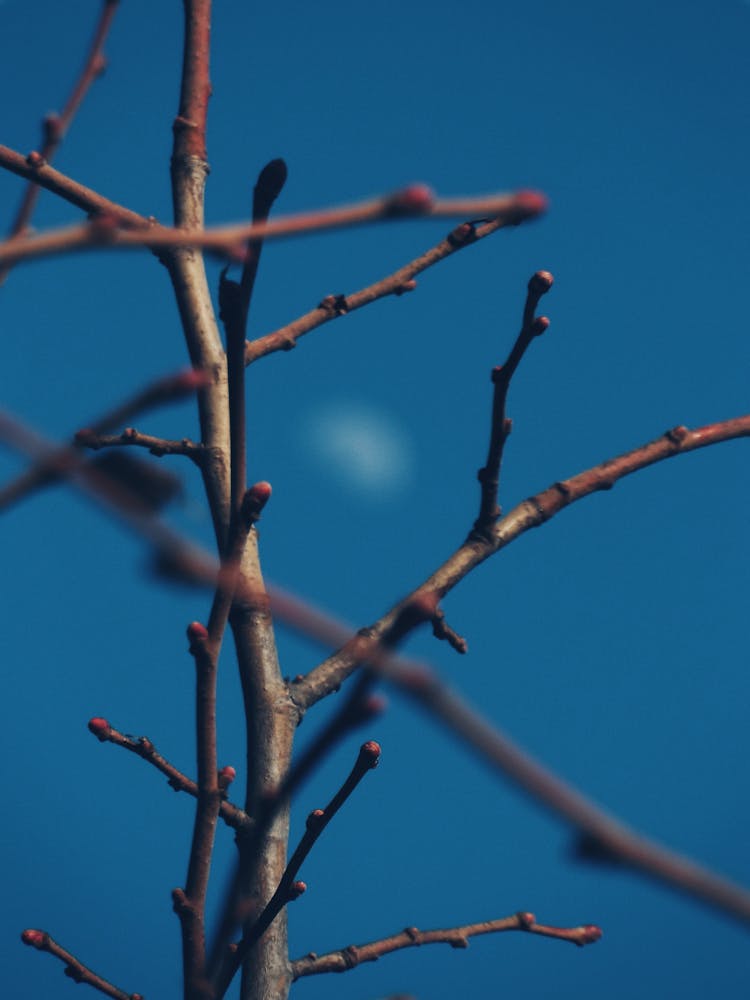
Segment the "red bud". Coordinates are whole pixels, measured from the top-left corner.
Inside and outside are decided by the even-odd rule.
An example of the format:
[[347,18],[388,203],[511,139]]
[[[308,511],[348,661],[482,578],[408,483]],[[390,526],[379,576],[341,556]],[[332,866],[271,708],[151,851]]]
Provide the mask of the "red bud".
[[208,632],[205,626],[201,623],[197,621],[193,621],[187,628],[187,635],[190,643],[205,641],[208,637]]
[[90,732],[96,736],[101,741],[105,740],[109,734],[111,728],[108,720],[101,717],[94,717],[89,720],[88,725]]
[[289,891],[289,900],[292,901],[298,898],[306,891],[307,887],[306,882],[299,880],[291,884]]
[[425,184],[414,184],[393,195],[387,202],[387,214],[394,215],[416,215],[428,213],[432,210],[435,200],[434,192]]
[[548,204],[548,200],[545,195],[534,191],[518,191],[514,198],[514,214],[518,222],[538,215],[546,211]]
[[594,943],[600,939],[603,933],[600,927],[593,925],[585,925],[580,928],[581,934],[581,944],[584,945]]
[[38,948],[42,948],[45,942],[47,936],[44,932],[37,929],[25,929],[21,934],[21,938],[24,944]]
[[367,741],[360,749],[359,758],[360,762],[367,765],[370,769],[374,768],[378,765],[381,754],[381,747],[376,741]]
[[218,772],[220,782],[226,786],[232,783],[236,776],[236,769],[232,766],[228,765],[221,768]]
[[35,169],[43,167],[46,163],[45,159],[38,151],[32,151],[26,156],[26,161],[29,166]]

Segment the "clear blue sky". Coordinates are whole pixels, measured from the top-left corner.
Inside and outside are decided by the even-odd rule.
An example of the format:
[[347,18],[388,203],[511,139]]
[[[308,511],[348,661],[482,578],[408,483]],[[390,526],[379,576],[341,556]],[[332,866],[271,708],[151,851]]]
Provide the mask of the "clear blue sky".
[[[534,225],[499,234],[423,275],[414,294],[382,302],[313,333],[294,351],[259,363],[249,376],[249,475],[275,486],[261,534],[268,577],[359,625],[370,621],[431,571],[462,539],[476,514],[476,470],[485,458],[491,367],[501,362],[518,328],[526,281],[535,269],[550,269],[557,281],[543,304],[552,326],[528,355],[510,396],[514,425],[504,469],[504,505],[682,423],[698,425],[747,411],[748,338],[743,308],[750,236],[747,170],[750,153],[750,5],[740,0],[503,3],[251,4],[216,4],[207,217],[216,223],[246,217],[256,172],[271,157],[285,156],[290,174],[280,212],[349,200],[424,180],[446,195],[526,187],[548,193],[550,213]],[[749,886],[747,763],[747,447],[741,441],[661,465],[581,503],[485,564],[444,603],[450,622],[470,640],[467,658],[422,635],[409,644],[522,744],[627,822]],[[17,935],[24,926],[42,927],[123,988],[160,1000],[179,996],[179,936],[168,893],[184,881],[193,806],[139,761],[89,736],[86,719],[102,714],[124,731],[148,735],[175,764],[192,772],[191,675],[183,627],[208,613],[205,594],[166,590],[146,574],[144,547],[77,497],[59,489],[39,495],[3,518],[3,903],[0,935],[5,995],[19,998],[72,996],[59,963],[23,948]],[[382,763],[331,826],[300,874],[311,887],[290,913],[293,952],[323,951],[389,934],[407,925],[448,926],[529,909],[549,923],[597,922],[606,937],[585,951],[517,934],[476,940],[467,953],[442,947],[402,953],[348,974],[301,981],[293,994],[303,1000],[372,1000],[397,991],[432,1000],[464,996],[627,1000],[743,995],[750,973],[746,931],[719,915],[627,873],[580,866],[569,859],[570,831],[482,767],[434,725],[392,694],[388,713],[360,735],[383,743]],[[166,273],[145,254],[51,260],[16,270],[3,289],[3,405],[60,440],[147,380],[186,363]],[[169,220],[168,161],[179,74],[182,5],[127,0],[116,15],[106,75],[91,92],[56,162],[61,170],[143,213]],[[442,237],[446,224],[420,222],[276,244],[265,251],[251,323],[259,335],[308,310],[329,292],[350,292],[391,271]],[[38,120],[62,102],[78,68],[99,4],[0,2],[2,142],[26,152],[38,144]],[[221,690],[221,761],[242,765],[238,688],[226,657]],[[332,794],[357,751],[358,735],[299,796],[294,826]],[[186,481],[186,500],[169,517],[198,541],[211,538],[194,473],[171,459]],[[169,437],[197,434],[188,404],[138,420],[139,429]],[[321,652],[282,633],[283,665],[289,676],[311,669]],[[76,210],[45,195],[35,221],[40,228],[77,219]],[[8,220],[22,185],[0,175],[0,204]],[[220,860],[232,858],[231,837],[222,829]],[[2,453],[3,481],[22,466]],[[320,713],[305,720],[301,741],[320,725]]]

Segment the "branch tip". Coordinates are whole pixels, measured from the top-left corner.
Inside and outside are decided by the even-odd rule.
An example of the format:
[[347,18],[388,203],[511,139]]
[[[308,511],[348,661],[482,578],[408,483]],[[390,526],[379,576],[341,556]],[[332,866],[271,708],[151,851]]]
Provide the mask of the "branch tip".
[[111,727],[108,721],[101,717],[92,717],[87,724],[90,732],[94,735],[101,741],[106,741],[111,731]]
[[46,946],[48,939],[47,933],[36,929],[25,929],[21,934],[21,939],[23,943],[41,950]]
[[374,769],[378,765],[382,751],[380,745],[374,741],[367,741],[361,746],[358,758],[358,764],[367,769]]
[[266,481],[260,481],[252,486],[245,492],[241,504],[241,515],[245,524],[248,529],[260,519],[261,513],[272,493],[272,489],[271,484]]
[[226,789],[234,780],[236,777],[236,770],[232,765],[227,765],[218,770],[218,777],[219,785],[222,790]]

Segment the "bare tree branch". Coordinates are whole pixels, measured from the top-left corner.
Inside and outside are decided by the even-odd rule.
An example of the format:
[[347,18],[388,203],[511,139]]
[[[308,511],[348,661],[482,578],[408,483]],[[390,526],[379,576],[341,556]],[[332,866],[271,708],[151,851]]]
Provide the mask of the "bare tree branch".
[[389,937],[361,945],[351,945],[339,950],[322,955],[313,952],[292,962],[292,973],[294,981],[305,976],[333,972],[346,972],[365,962],[376,961],[383,956],[396,951],[428,944],[447,943],[453,948],[464,949],[469,946],[469,937],[512,931],[519,931],[566,941],[581,947],[599,940],[603,932],[595,925],[586,925],[570,928],[559,928],[537,923],[534,914],[527,912],[520,912],[510,917],[445,929],[421,931],[415,927],[410,927]]
[[65,974],[77,983],[82,983],[90,986],[114,1000],[144,1000],[140,993],[126,993],[104,979],[94,972],[73,955],[62,947],[46,932],[36,929],[27,929],[22,932],[21,937],[23,943],[50,954],[59,959],[66,964]]
[[[66,134],[81,103],[94,81],[105,71],[106,61],[103,49],[117,8],[118,0],[103,0],[103,5],[85,63],[61,114],[51,113],[44,117],[41,149],[37,154],[45,164],[49,164]],[[36,183],[30,181],[23,196],[9,233],[10,237],[24,234],[31,221],[40,189]],[[9,269],[2,269],[0,273],[0,286],[5,280]]]
[[[166,760],[156,749],[152,741],[147,737],[133,737],[123,733],[111,726],[107,719],[95,717],[89,720],[88,729],[102,742],[108,742],[127,750],[149,763],[167,777],[168,783],[175,791],[183,791],[195,798],[198,798],[198,785]],[[253,823],[242,809],[222,798],[218,814],[228,826],[238,830],[248,829]],[[226,780],[232,772],[222,769],[219,773],[226,787],[230,782]]]

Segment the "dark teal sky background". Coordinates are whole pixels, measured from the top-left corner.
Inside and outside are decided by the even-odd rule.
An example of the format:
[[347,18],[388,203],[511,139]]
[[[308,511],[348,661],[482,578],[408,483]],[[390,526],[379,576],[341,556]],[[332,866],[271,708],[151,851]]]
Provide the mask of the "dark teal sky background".
[[[557,279],[543,306],[551,327],[533,346],[510,392],[514,428],[504,464],[504,506],[682,423],[695,426],[748,411],[747,271],[750,247],[750,5],[739,0],[609,3],[247,3],[219,0],[215,13],[207,218],[217,223],[246,217],[256,173],[271,157],[285,156],[290,170],[279,213],[343,202],[424,180],[445,196],[532,187],[549,195],[550,213],[535,224],[498,234],[422,275],[413,294],[380,302],[309,335],[296,349],[255,365],[248,379],[249,476],[275,487],[261,527],[268,579],[362,626],[431,572],[461,542],[477,513],[476,471],[485,459],[492,366],[502,361],[517,331],[528,277],[542,267]],[[575,506],[485,564],[444,602],[449,622],[470,641],[464,659],[424,634],[408,644],[527,749],[629,824],[750,887],[747,642],[747,446],[737,441],[657,466]],[[60,964],[19,944],[20,929],[40,926],[121,988],[162,1000],[180,996],[179,933],[168,895],[185,877],[193,805],[138,760],[92,738],[85,721],[101,714],[125,732],[148,735],[174,764],[193,773],[192,674],[183,628],[208,614],[208,595],[166,588],[146,573],[146,548],[76,495],[58,488],[39,494],[3,517],[2,918],[3,994],[21,1000],[73,996]],[[532,909],[544,923],[600,923],[605,938],[585,950],[519,934],[476,939],[467,952],[438,947],[394,955],[348,974],[303,980],[293,990],[299,1000],[375,1000],[397,992],[433,1000],[459,996],[623,1000],[744,996],[750,974],[746,928],[626,872],[571,861],[571,831],[489,771],[394,692],[388,710],[331,759],[295,803],[295,835],[339,785],[364,738],[382,742],[382,762],[336,818],[301,872],[310,889],[289,911],[294,956],[384,937],[406,926],[445,927]],[[148,380],[185,365],[186,355],[165,271],[146,253],[61,258],[17,268],[0,293],[3,322],[2,405],[60,441]],[[107,47],[109,70],[90,93],[55,163],[60,170],[142,213],[170,220],[168,161],[178,88],[182,25],[180,3],[123,2]],[[311,309],[326,293],[351,292],[392,271],[443,237],[445,221],[405,223],[270,245],[265,249],[250,325],[258,336]],[[2,142],[24,152],[38,145],[39,117],[61,104],[76,74],[100,5],[0,2]],[[221,661],[221,762],[242,766],[240,693],[228,655]],[[196,475],[179,459],[164,460],[184,477],[186,498],[169,520],[196,540],[211,542]],[[142,417],[138,429],[168,437],[196,436],[193,409],[185,404]],[[280,632],[283,668],[290,677],[313,668],[322,651]],[[75,209],[42,194],[38,228],[76,221]],[[22,188],[18,179],[0,175],[0,207],[8,222]],[[215,896],[218,900],[234,845],[222,827]],[[306,718],[299,745],[317,732],[327,708]],[[0,471],[6,482],[23,464],[3,450]]]

